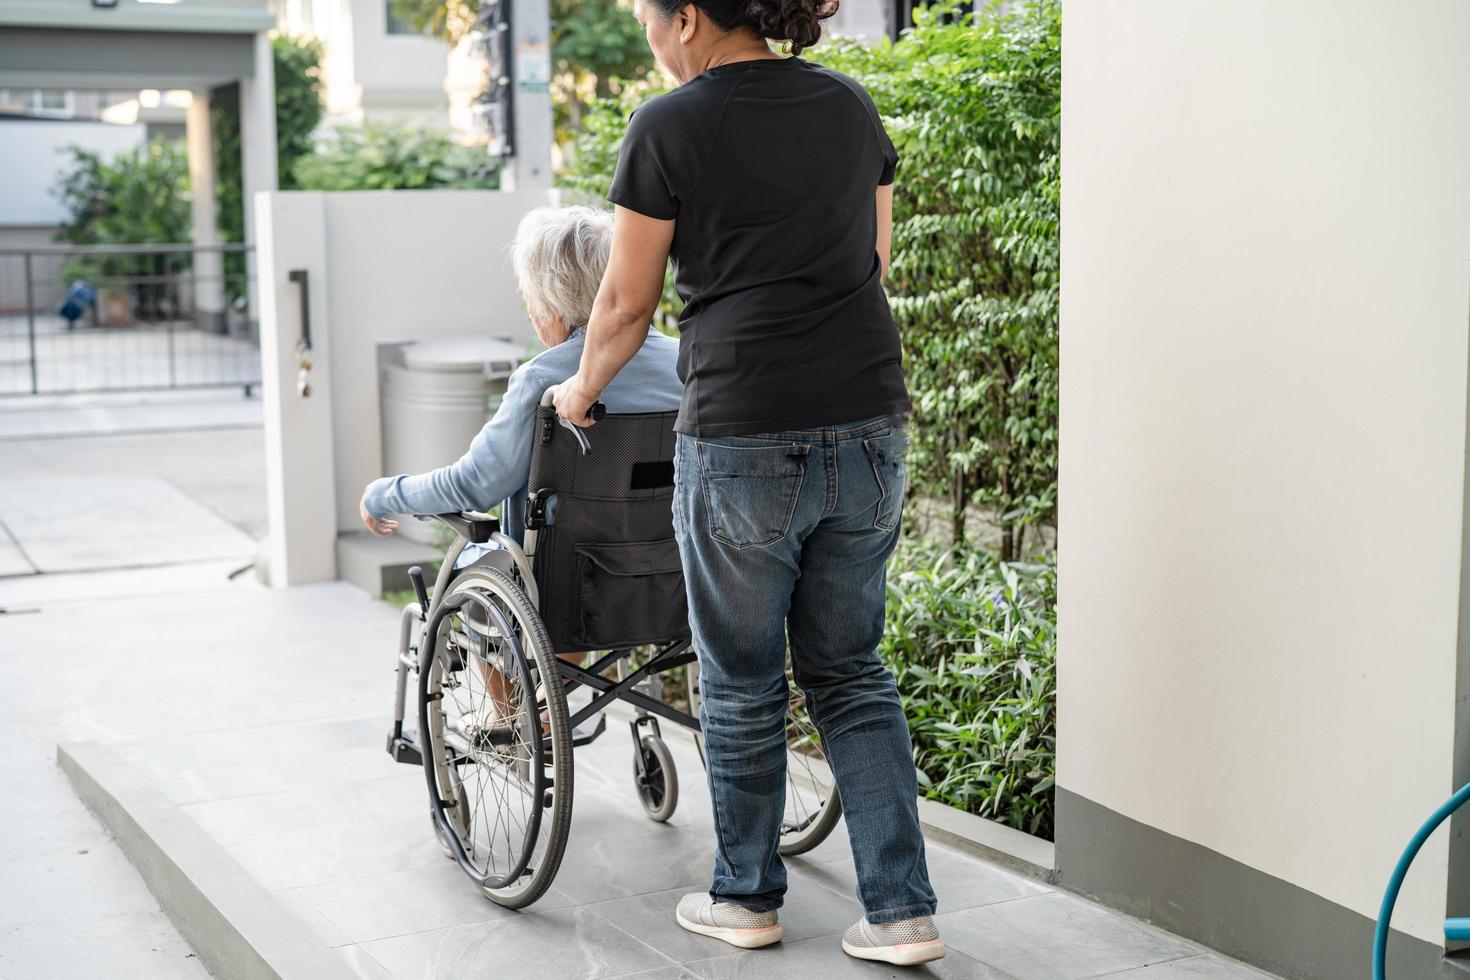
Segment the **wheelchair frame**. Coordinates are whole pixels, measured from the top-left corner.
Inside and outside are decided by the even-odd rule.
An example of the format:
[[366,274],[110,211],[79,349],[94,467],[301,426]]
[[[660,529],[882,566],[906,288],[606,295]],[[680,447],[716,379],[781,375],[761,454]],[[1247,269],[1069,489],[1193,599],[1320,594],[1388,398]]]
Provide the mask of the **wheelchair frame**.
[[[420,765],[424,756],[417,740],[404,732],[408,671],[426,668],[433,644],[421,642],[435,633],[443,613],[443,599],[456,570],[453,566],[468,543],[494,543],[506,552],[517,572],[517,581],[534,607],[539,608],[539,595],[532,570],[537,529],[527,529],[525,547],[503,532],[498,518],[483,513],[438,514],[431,517],[449,527],[456,535],[445,555],[431,593],[427,591],[421,568],[415,566],[408,571],[419,600],[404,607],[401,618],[394,722],[386,750],[397,762]],[[586,668],[557,659],[557,671],[567,694],[584,685],[596,692],[588,704],[570,716],[571,728],[604,711],[615,699],[627,702],[640,712],[630,723],[636,742],[640,725],[651,724],[654,735],[660,735],[656,718],[666,719],[698,733],[701,725],[696,716],[634,689],[651,676],[682,666],[692,667],[691,690],[697,685],[698,660],[690,640],[680,640],[660,646],[648,661],[629,674],[620,669],[635,649],[621,649],[608,652]],[[587,744],[599,737],[604,729],[601,725],[593,734],[573,740],[573,746]],[[601,673],[616,663],[619,667],[619,679],[614,681]],[[414,625],[422,626],[418,643],[412,642]]]
[[[672,757],[658,730],[660,718],[693,731],[702,763],[704,756],[699,717],[662,700],[661,674],[684,666],[690,709],[698,704],[698,661],[690,637],[654,645],[650,659],[631,671],[627,662],[638,647],[607,650],[590,665],[571,664],[546,647],[544,622],[536,622],[531,631],[543,640],[510,629],[508,614],[527,624],[546,615],[536,576],[537,548],[546,519],[547,491],[534,490],[529,494],[524,545],[503,532],[499,518],[481,513],[440,514],[420,518],[439,521],[455,532],[430,592],[419,566],[408,571],[417,600],[404,605],[400,619],[393,725],[385,747],[396,762],[423,766],[431,798],[431,815],[442,847],[493,901],[514,909],[532,903],[546,889],[560,862],[575,781],[573,757],[560,754],[598,739],[606,730],[605,710],[615,701],[626,701],[636,712],[628,724],[634,742],[634,784],[646,813],[657,822],[669,819],[678,803],[678,780]],[[442,655],[436,650],[446,618],[476,603],[484,610],[486,634],[507,640],[520,670],[515,679],[550,688],[547,668],[553,666],[561,689],[557,696],[535,694],[525,711],[552,710],[550,721],[543,720],[528,755],[493,763],[522,773],[519,787],[535,795],[521,830],[538,840],[545,810],[558,800],[551,835],[561,840],[555,858],[544,858],[534,875],[528,865],[536,845],[522,849],[506,872],[476,868],[468,854],[478,848],[474,826],[453,825],[449,809],[468,806],[461,766],[483,767],[502,728],[479,723],[467,729],[446,723],[442,708],[429,709],[452,686],[446,678],[466,675],[464,638],[449,630]],[[828,835],[842,812],[835,785],[823,789],[807,762],[807,785],[818,799],[783,826],[780,853],[791,856],[813,848]],[[506,566],[481,575],[485,585],[452,590],[456,575],[455,562],[471,542],[497,544]],[[788,752],[813,761],[814,727],[801,717],[802,701],[794,695],[787,720]],[[405,730],[409,673],[418,675],[417,731]],[[572,713],[564,697],[580,686],[592,691],[589,703]],[[486,596],[511,587],[517,594],[511,607],[500,608]],[[591,732],[578,736],[575,727],[596,716],[599,722]],[[585,435],[569,424],[584,454],[591,448]],[[539,673],[526,652],[539,644]],[[546,777],[545,767],[555,767],[563,786]],[[543,444],[549,439],[549,415],[541,421]],[[517,891],[519,881],[528,874],[532,883]],[[788,754],[788,777],[797,784]],[[440,771],[450,765],[446,784]],[[445,834],[462,836],[451,844]],[[615,666],[615,678],[603,674]],[[504,502],[501,514],[513,512]],[[451,746],[446,731],[458,740]]]

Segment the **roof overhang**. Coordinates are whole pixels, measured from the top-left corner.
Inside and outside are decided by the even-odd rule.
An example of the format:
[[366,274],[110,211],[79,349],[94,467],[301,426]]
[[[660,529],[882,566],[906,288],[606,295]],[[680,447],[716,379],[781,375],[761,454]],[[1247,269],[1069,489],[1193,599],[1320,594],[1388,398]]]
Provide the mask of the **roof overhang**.
[[0,0],[0,26],[75,29],[109,31],[139,31],[252,34],[272,29],[274,18],[265,0],[153,0],[117,0],[116,7],[98,7],[90,0]]
[[10,28],[0,30],[0,88],[116,89],[171,88],[204,89],[252,76],[254,33],[132,31],[44,28]]

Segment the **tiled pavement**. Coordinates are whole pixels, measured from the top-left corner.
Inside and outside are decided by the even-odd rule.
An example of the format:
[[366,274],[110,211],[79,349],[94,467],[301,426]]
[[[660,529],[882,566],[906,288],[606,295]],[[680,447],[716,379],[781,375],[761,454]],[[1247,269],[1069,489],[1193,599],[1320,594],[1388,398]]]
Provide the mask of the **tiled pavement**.
[[[597,743],[578,749],[574,817],[568,852],[552,891],[526,913],[503,910],[480,897],[432,840],[420,770],[392,764],[380,747],[387,727],[381,716],[218,733],[183,743],[172,738],[133,741],[114,749],[144,771],[321,938],[367,977],[874,977],[894,971],[850,960],[838,948],[838,935],[861,914],[853,894],[853,870],[842,828],[810,856],[789,861],[790,889],[782,917],[786,939],[780,948],[743,953],[676,927],[671,913],[678,896],[707,882],[711,857],[707,796],[694,747],[683,739],[671,740],[682,779],[680,808],[667,826],[646,820],[631,786],[631,739],[616,720]],[[944,960],[912,975],[961,978],[1176,977],[1260,978],[1261,974],[1207,953],[1192,944],[940,845],[930,845],[931,874],[944,908],[939,920],[951,952]]]

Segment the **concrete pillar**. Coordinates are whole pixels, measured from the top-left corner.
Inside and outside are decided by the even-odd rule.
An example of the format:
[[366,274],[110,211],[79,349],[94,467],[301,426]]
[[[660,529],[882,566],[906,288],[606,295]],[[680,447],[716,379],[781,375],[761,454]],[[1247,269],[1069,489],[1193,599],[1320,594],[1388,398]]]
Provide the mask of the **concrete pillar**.
[[198,249],[193,256],[193,306],[197,323],[201,329],[216,333],[224,333],[226,328],[222,254],[207,250],[221,244],[217,223],[217,198],[210,112],[209,89],[194,90],[186,116],[186,139],[191,195],[192,242]]
[[[269,585],[279,588],[336,578],[335,550],[338,526],[333,422],[332,339],[328,318],[327,239],[325,200],[321,193],[263,193],[249,202],[258,233],[260,328],[268,532],[257,567]],[[306,271],[312,342],[309,398],[297,392],[298,344],[304,333],[302,286],[289,278],[292,270]],[[362,438],[361,430],[353,428],[349,437]],[[373,424],[371,440],[377,443],[377,426]]]
[[513,101],[513,154],[502,172],[502,188],[506,190],[537,190],[552,187],[553,174],[551,152],[553,138],[551,97],[549,91],[551,65],[550,52],[550,20],[547,0],[511,0],[511,14],[513,53],[513,75],[510,94]]
[[[256,197],[258,193],[274,191],[278,188],[274,69],[271,41],[266,31],[255,35],[253,74],[241,80],[240,105],[243,202],[245,217],[245,241],[250,244],[256,244]],[[250,320],[259,323],[258,264],[252,252],[247,257],[247,290]]]

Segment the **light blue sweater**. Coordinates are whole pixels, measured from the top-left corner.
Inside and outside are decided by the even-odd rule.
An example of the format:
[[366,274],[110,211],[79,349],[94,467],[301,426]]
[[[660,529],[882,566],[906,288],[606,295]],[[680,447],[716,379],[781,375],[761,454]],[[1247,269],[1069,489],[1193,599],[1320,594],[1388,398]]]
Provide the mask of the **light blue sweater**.
[[[518,540],[522,538],[525,499],[527,495],[535,413],[545,389],[569,379],[578,369],[585,341],[585,326],[577,329],[562,343],[535,356],[512,373],[500,408],[472,441],[468,450],[458,461],[424,474],[384,477],[369,484],[363,497],[367,510],[375,519],[391,514],[431,514],[489,510],[508,498],[510,505],[501,522],[507,534]],[[609,413],[677,411],[683,389],[676,373],[678,342],[650,327],[646,342],[600,396]],[[595,441],[595,426],[588,437]]]

